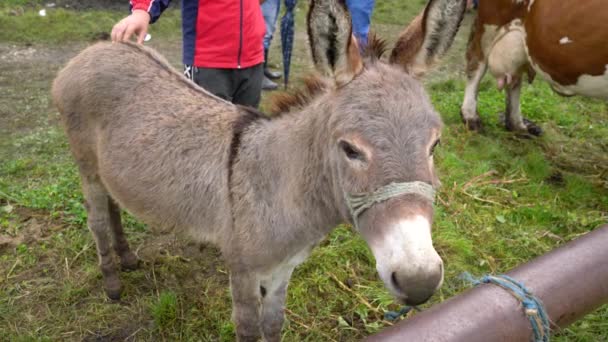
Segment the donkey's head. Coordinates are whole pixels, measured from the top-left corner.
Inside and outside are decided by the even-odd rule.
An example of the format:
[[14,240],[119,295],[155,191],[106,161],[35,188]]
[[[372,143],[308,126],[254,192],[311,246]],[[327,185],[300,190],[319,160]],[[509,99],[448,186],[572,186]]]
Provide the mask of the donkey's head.
[[[381,62],[377,55],[363,58],[359,53],[357,43],[351,36],[350,18],[342,0],[316,0],[312,2],[308,18],[308,29],[312,52],[317,69],[334,79],[328,122],[331,136],[329,163],[333,174],[336,198],[344,199],[343,215],[356,226],[371,248],[376,259],[378,274],[393,294],[407,303],[415,305],[426,301],[443,282],[443,262],[431,243],[434,188],[439,185],[433,162],[433,151],[439,142],[442,126],[440,117],[433,108],[423,86],[415,77],[421,75],[430,65],[434,59],[445,52],[453,40],[463,16],[466,0],[431,0],[425,9],[402,34],[392,54],[390,63]],[[377,41],[369,43],[374,49],[381,45]]]

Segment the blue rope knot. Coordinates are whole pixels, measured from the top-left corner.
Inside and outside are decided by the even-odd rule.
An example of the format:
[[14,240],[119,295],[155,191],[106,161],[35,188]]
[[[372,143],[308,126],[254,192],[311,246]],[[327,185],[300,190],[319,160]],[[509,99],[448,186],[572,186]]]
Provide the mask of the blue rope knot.
[[389,321],[393,321],[399,318],[400,317],[405,315],[410,312],[413,308],[414,307],[408,306],[404,306],[398,311],[386,311],[384,314],[384,319]]
[[541,301],[536,297],[521,283],[506,275],[487,275],[477,279],[470,274],[466,272],[461,274],[461,278],[471,283],[475,286],[482,284],[494,284],[499,286],[506,290],[521,302],[525,313],[529,320],[534,334],[534,342],[549,342],[550,334],[550,328],[548,316]]

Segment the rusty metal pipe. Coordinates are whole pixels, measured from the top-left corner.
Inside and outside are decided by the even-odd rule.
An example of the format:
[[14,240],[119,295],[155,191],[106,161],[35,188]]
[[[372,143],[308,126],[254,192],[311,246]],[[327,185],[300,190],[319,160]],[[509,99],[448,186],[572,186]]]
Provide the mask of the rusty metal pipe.
[[[552,323],[552,331],[560,327],[565,327],[603,304],[608,303],[608,225],[604,225],[581,237],[514,269],[506,274],[521,282],[537,297],[541,300]],[[464,341],[468,342],[505,341],[530,341],[533,335],[530,323],[524,314],[521,304],[507,291],[495,285],[486,284],[480,285],[382,331],[366,339],[366,341]]]

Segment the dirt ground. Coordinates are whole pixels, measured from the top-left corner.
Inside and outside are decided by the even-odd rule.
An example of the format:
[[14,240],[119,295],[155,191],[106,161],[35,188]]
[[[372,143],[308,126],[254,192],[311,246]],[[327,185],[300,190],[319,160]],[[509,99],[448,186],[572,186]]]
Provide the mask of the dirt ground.
[[[0,88],[3,92],[0,96],[0,135],[11,135],[48,125],[58,124],[59,120],[58,115],[49,98],[49,93],[52,82],[58,70],[80,51],[88,45],[88,43],[79,42],[60,46],[32,45],[28,46],[0,43]],[[179,42],[163,41],[153,39],[148,45],[157,49],[178,68],[181,56],[181,46]]]

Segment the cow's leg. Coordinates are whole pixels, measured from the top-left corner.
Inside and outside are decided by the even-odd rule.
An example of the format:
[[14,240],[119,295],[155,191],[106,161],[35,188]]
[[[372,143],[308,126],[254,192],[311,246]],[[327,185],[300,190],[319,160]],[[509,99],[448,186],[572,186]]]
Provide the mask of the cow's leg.
[[464,100],[461,109],[461,115],[464,122],[468,129],[475,131],[479,131],[482,129],[482,125],[477,108],[477,98],[479,90],[479,85],[487,69],[487,63],[483,62],[478,62],[476,68],[472,71],[467,73],[467,84],[465,90]]
[[109,197],[107,191],[96,174],[84,174],[81,170],[83,190],[88,216],[87,220],[88,226],[94,237],[96,244],[100,268],[102,273],[104,290],[109,298],[116,300],[120,298],[121,286],[117,270],[113,260],[111,245],[112,234],[111,229],[111,222],[109,206]]
[[542,129],[534,123],[524,118],[521,113],[520,99],[522,84],[522,78],[520,74],[514,78],[512,83],[506,87],[506,107],[505,124],[507,129],[511,131],[527,132],[528,133],[535,136],[540,136],[542,133]]
[[120,258],[122,268],[128,270],[133,270],[137,268],[139,264],[139,261],[135,254],[130,250],[129,245],[126,239],[121,221],[121,217],[120,208],[117,203],[108,196],[108,203],[111,227],[113,232],[114,240],[114,249]]
[[481,48],[482,31],[479,27],[478,18],[476,18],[476,22],[473,24],[473,28],[470,35],[467,47],[466,58],[467,64],[466,68],[467,80],[467,84],[465,90],[464,100],[461,109],[461,118],[469,130],[479,131],[483,128],[477,109],[477,98],[479,90],[479,85],[485,74],[487,69],[487,64]]
[[288,283],[294,268],[293,266],[286,266],[280,268],[273,272],[270,278],[261,282],[262,304],[262,330],[265,341],[272,342],[281,341],[281,332],[284,320],[284,308],[287,291]]
[[242,342],[249,341],[256,342],[261,338],[260,325],[261,321],[260,317],[261,303],[260,282],[256,274],[252,272],[231,272],[230,280],[233,306],[233,320],[236,326],[237,341]]

